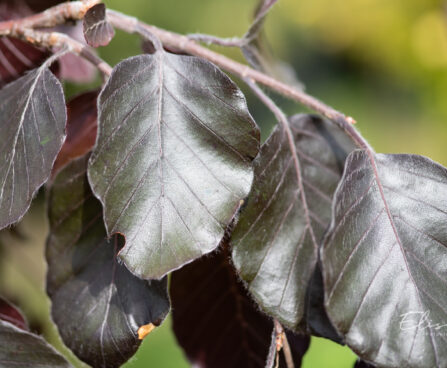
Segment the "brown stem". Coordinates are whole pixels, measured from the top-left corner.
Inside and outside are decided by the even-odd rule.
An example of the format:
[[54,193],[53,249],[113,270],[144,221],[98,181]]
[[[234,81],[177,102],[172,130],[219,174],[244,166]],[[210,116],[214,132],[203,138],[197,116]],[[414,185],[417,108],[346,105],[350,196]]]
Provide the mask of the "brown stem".
[[66,47],[70,51],[84,58],[90,62],[95,66],[106,76],[110,76],[113,68],[100,58],[85,45],[78,41],[77,41],[65,34],[56,32],[47,32],[37,31],[30,29],[25,29],[15,28],[13,33],[9,34],[12,36],[23,40],[29,43],[44,47],[49,49]]
[[15,28],[19,28],[23,29],[28,28],[48,28],[65,23],[69,20],[79,20],[83,18],[88,9],[102,1],[100,0],[86,0],[80,1],[68,2],[60,4],[48,9],[43,12],[19,19],[17,19],[0,22],[0,36],[10,35],[14,30]]
[[340,126],[356,123],[354,119],[346,116],[315,98],[298,89],[294,88],[248,66],[237,62],[225,56],[210,50],[200,45],[186,36],[164,30],[154,26],[143,23],[134,18],[112,10],[108,10],[108,19],[115,27],[130,33],[140,33],[139,29],[144,28],[154,35],[158,37],[164,45],[165,45],[208,60],[229,72],[242,78],[249,78],[274,90],[281,94],[298,102],[325,116]]
[[[345,115],[302,91],[279,81],[263,73],[208,49],[200,45],[186,36],[164,30],[154,26],[143,23],[134,18],[112,10],[107,10],[108,20],[117,28],[130,33],[137,33],[142,34],[144,30],[159,39],[164,45],[208,60],[227,71],[242,78],[248,78],[304,105],[330,119],[348,133],[360,147],[372,150],[356,130],[351,125],[355,123],[354,119]],[[99,0],[85,0],[64,3],[48,9],[44,12],[20,19],[0,22],[0,36],[13,36],[17,29],[22,29],[49,27],[64,23],[69,19],[82,19],[88,9],[101,1]],[[78,53],[86,57],[105,70],[109,70],[90,55],[85,56],[85,51]]]

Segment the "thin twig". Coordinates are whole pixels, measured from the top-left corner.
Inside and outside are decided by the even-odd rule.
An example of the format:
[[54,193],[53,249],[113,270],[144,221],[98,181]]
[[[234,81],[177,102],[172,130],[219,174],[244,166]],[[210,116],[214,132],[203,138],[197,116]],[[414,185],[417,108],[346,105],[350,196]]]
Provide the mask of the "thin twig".
[[340,126],[344,129],[343,125],[350,125],[356,122],[354,119],[346,116],[315,98],[298,89],[294,88],[248,66],[237,62],[223,55],[219,54],[200,45],[186,36],[161,29],[157,27],[140,22],[134,18],[113,10],[107,11],[109,21],[117,28],[130,33],[139,33],[139,29],[145,28],[160,39],[163,44],[183,51],[189,54],[204,58],[225,70],[242,78],[249,78],[254,81],[270,88],[283,95],[300,103],[325,116]]
[[[143,23],[134,18],[112,10],[108,10],[107,15],[110,22],[117,28],[130,33],[138,33],[142,34],[144,29],[159,39],[163,45],[206,59],[227,71],[242,78],[248,78],[306,106],[328,118],[345,130],[361,148],[371,149],[367,143],[351,125],[355,123],[354,119],[336,110],[303,91],[281,82],[259,71],[253,69],[246,65],[237,62],[223,55],[219,54],[200,45],[186,36],[164,30],[154,26]],[[99,2],[99,0],[84,0],[64,3],[48,9],[44,12],[20,19],[0,22],[0,36],[13,35],[17,28],[21,29],[49,27],[64,23],[69,19],[82,19],[88,9]],[[147,36],[147,33],[142,35]]]
[[277,345],[276,349],[277,351],[277,367],[279,364],[279,354],[281,350],[283,351],[287,367],[288,368],[295,368],[292,353],[287,338],[286,334],[283,327],[278,320],[274,319],[274,329],[276,333]]
[[85,0],[83,1],[66,2],[47,9],[43,12],[19,19],[16,19],[0,22],[0,36],[6,36],[13,32],[15,28],[19,28],[23,29],[28,28],[50,28],[67,22],[67,20],[78,20],[82,19],[87,11],[93,6],[101,2],[101,0]]
[[287,337],[287,336],[284,332],[283,339],[283,351],[286,362],[287,367],[290,368],[295,368],[293,360],[293,358],[291,350]]
[[39,46],[51,49],[67,47],[69,52],[72,52],[82,57],[90,62],[102,72],[105,76],[109,77],[112,71],[112,67],[99,57],[88,47],[81,42],[77,41],[65,34],[56,32],[48,32],[38,31],[31,29],[25,29],[15,28],[15,29],[11,36],[21,39],[29,43]]

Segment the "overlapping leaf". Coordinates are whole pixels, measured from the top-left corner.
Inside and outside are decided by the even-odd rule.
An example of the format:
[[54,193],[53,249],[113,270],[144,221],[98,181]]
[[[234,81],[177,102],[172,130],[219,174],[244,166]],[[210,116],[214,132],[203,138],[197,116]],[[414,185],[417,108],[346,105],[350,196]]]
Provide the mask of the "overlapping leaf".
[[115,32],[111,24],[107,21],[106,14],[106,8],[104,4],[100,3],[90,8],[85,15],[83,21],[83,29],[85,38],[88,44],[93,47],[105,46],[110,43],[111,40],[114,36]]
[[19,367],[36,368],[46,367],[51,368],[68,368],[72,366],[44,340],[40,336],[27,332],[26,322],[20,311],[4,299],[0,298],[0,366],[3,368],[15,368]]
[[[229,260],[230,254],[226,244],[221,249],[209,256],[204,257],[192,263],[173,273],[171,284],[171,295],[173,306],[173,326],[177,339],[191,362],[196,366],[204,368],[228,368],[265,367],[265,362],[268,354],[273,326],[272,320],[261,312],[249,297],[244,287],[238,278]],[[296,368],[300,367],[301,360],[309,345],[309,336],[295,335],[288,331],[288,336]],[[281,353],[280,367],[286,367],[284,359]]]
[[0,320],[8,322],[14,325],[19,328],[26,330],[27,328],[27,324],[25,318],[22,314],[19,309],[18,309],[10,303],[1,297],[0,298]]
[[47,243],[46,255],[48,263],[47,290],[52,302],[52,316],[66,345],[81,359],[95,367],[118,367],[133,355],[139,346],[138,332],[141,327],[149,324],[158,325],[162,322],[169,310],[166,279],[152,282],[138,279],[129,272],[124,265],[117,263],[116,254],[124,242],[118,234],[107,240],[102,217],[101,204],[92,194],[87,181],[86,172],[87,161],[85,157],[74,161],[61,171],[53,184],[49,200],[50,233]]
[[322,250],[323,271],[326,290],[326,306],[329,316],[348,344],[359,356],[380,366],[426,368],[447,366],[446,334],[447,312],[447,295],[446,291],[447,273],[447,169],[425,157],[414,155],[375,155],[369,151],[354,151],[348,158],[343,178],[334,198],[333,219]]
[[[318,243],[330,221],[331,199],[341,175],[346,155],[354,147],[345,134],[329,123],[316,117],[307,115],[298,115],[290,118],[300,163],[300,175],[305,193],[300,192],[296,171],[285,133],[278,126],[264,144],[255,163],[255,176],[253,188],[232,237],[234,263],[253,297],[267,313],[275,317],[288,327],[295,330],[303,330],[303,318],[307,286],[315,267]],[[303,194],[307,203],[304,205]]]
[[[50,54],[48,51],[37,48],[20,40],[8,37],[0,37],[0,87],[20,77],[27,71],[35,68],[41,65]],[[3,0],[0,4],[0,20],[2,21],[29,15],[31,12],[27,3],[9,0]]]
[[104,205],[105,222],[109,235],[118,232],[124,234],[127,244],[120,252],[120,257],[131,271],[142,278],[158,278],[216,248],[224,234],[225,229],[240,206],[240,201],[248,195],[253,177],[252,161],[259,149],[259,132],[247,109],[245,98],[235,84],[214,65],[202,59],[159,51],[152,55],[142,55],[128,59],[117,65],[99,99],[99,130],[97,144],[90,161],[89,178],[94,192]]
[[2,139],[0,146],[0,156],[2,160],[0,164],[0,229],[18,221],[27,210],[36,191],[49,177],[53,164],[65,138],[66,109],[62,87],[60,83],[44,63],[40,68],[32,71],[0,90],[0,135]]
[[82,156],[91,150],[95,143],[97,130],[97,98],[99,91],[91,91],[78,95],[67,103],[67,137],[58,155],[53,168],[53,172],[57,172],[62,167],[75,158]]

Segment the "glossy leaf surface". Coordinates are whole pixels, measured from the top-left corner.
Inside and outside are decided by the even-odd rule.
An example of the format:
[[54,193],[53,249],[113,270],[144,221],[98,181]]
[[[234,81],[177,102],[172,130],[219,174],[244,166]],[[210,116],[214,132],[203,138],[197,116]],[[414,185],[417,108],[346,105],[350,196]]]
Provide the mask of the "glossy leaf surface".
[[0,156],[2,160],[0,164],[0,229],[16,222],[22,217],[27,210],[36,191],[49,177],[53,164],[65,138],[66,113],[64,96],[61,84],[45,65],[34,70],[0,90],[0,135],[2,139],[0,146]]
[[240,201],[248,195],[253,177],[252,161],[258,152],[259,132],[247,109],[245,97],[232,81],[211,63],[195,57],[171,54],[159,51],[152,55],[141,55],[126,60],[117,65],[99,99],[99,128],[97,144],[90,160],[89,179],[95,194],[103,202],[107,234],[119,232],[125,236],[127,245],[120,251],[120,257],[131,271],[141,278],[158,278],[216,248],[223,236],[225,229],[240,206]]
[[[173,306],[173,328],[179,343],[194,366],[205,368],[229,368],[264,367],[268,355],[273,327],[273,322],[269,317],[263,314],[249,297],[230,262],[229,250],[226,246],[211,255],[203,257],[173,273],[171,283],[171,295]],[[309,345],[309,336],[292,335],[289,331],[288,335],[293,353],[296,368],[300,366],[301,359]],[[285,362],[281,352],[280,366],[285,368]]]
[[67,103],[67,137],[58,155],[55,163],[53,167],[53,172],[57,172],[62,167],[75,158],[82,156],[91,150],[95,143],[97,130],[97,98],[99,91],[90,91],[78,95]]
[[82,360],[95,367],[118,367],[131,357],[136,351],[140,343],[138,336],[138,328],[151,323],[157,326],[162,322],[169,310],[169,302],[167,294],[167,280],[149,282],[137,278],[130,273],[124,265],[118,263],[116,253],[124,243],[122,237],[115,235],[108,241],[103,223],[101,204],[92,194],[87,181],[86,172],[87,161],[85,157],[74,161],[61,171],[53,184],[49,199],[50,234],[47,243],[46,255],[48,263],[47,290],[52,302],[52,316],[66,345]]
[[[291,153],[283,130],[277,127],[262,147],[259,155],[255,161],[255,175],[254,184],[246,206],[242,212],[232,237],[234,263],[251,294],[265,312],[273,316],[286,326],[295,330],[304,330],[303,319],[307,286],[315,267],[318,243],[330,221],[332,195],[341,176],[346,155],[354,147],[346,135],[331,124],[314,116],[306,115],[297,115],[290,119],[301,167],[300,172],[309,214],[308,220],[299,187]],[[314,235],[312,240],[311,229]]]
[[322,250],[322,261],[326,292],[326,306],[329,316],[350,347],[361,357],[380,366],[393,367],[446,367],[447,355],[445,334],[447,318],[447,295],[445,287],[447,278],[447,169],[425,157],[414,155],[387,155],[355,150],[348,158],[343,178],[334,198],[333,219]]
[[100,3],[90,8],[85,15],[83,21],[83,27],[85,39],[90,46],[94,47],[105,46],[110,43],[111,40],[114,36],[115,32],[111,24],[107,21],[106,16],[106,8],[104,4]]

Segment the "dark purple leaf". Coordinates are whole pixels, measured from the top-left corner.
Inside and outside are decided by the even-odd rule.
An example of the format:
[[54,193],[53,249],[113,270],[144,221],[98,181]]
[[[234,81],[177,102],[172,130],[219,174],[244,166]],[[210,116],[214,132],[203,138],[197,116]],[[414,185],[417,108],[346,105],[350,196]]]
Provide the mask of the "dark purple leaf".
[[287,327],[296,331],[306,331],[304,317],[306,289],[314,270],[317,259],[318,246],[330,221],[332,196],[340,179],[346,155],[355,147],[346,135],[331,123],[311,115],[296,115],[290,119],[291,128],[294,134],[297,152],[300,163],[299,173],[305,193],[300,192],[292,156],[284,131],[278,126],[261,148],[260,154],[255,161],[255,177],[253,187],[246,206],[241,213],[238,223],[232,235],[233,253],[233,260],[250,293],[265,312],[275,317]]
[[320,262],[318,262],[310,281],[307,289],[305,315],[305,319],[307,324],[307,332],[313,335],[323,337],[331,340],[337,343],[344,345],[343,339],[332,324],[327,314],[324,304],[324,286]]
[[86,176],[87,158],[83,157],[72,162],[60,172],[53,183],[49,198],[50,233],[47,242],[46,256],[48,263],[47,290],[52,302],[52,316],[66,345],[82,360],[95,367],[118,367],[130,358],[136,351],[140,343],[139,336],[140,328],[149,324],[158,325],[163,321],[169,310],[169,300],[167,294],[167,280],[155,281],[140,280],[131,274],[124,265],[117,262],[116,255],[124,243],[122,236],[116,235],[108,239],[103,225],[101,203],[92,195]]
[[447,169],[425,157],[414,155],[393,155],[375,154],[369,151],[357,150],[348,157],[344,174],[334,198],[332,223],[322,248],[323,273],[326,292],[325,304],[330,318],[349,346],[362,358],[379,366],[423,368],[444,367],[447,360],[446,338],[447,324],[447,295],[446,291],[447,269]]
[[5,368],[15,368],[19,367],[28,368],[69,368],[72,366],[42,338],[27,331],[27,327],[25,319],[19,310],[4,299],[0,297],[0,367]]
[[27,71],[37,67],[49,56],[49,52],[37,48],[22,41],[8,37],[0,37],[0,87],[20,77]]
[[97,130],[97,97],[100,92],[96,90],[80,94],[67,103],[67,136],[63,146],[57,157],[56,161],[53,167],[53,173],[56,173],[62,167],[75,158],[82,156],[91,150],[95,143]]
[[196,57],[171,54],[159,51],[152,55],[141,55],[126,60],[117,65],[99,99],[99,127],[97,144],[90,160],[89,179],[95,194],[103,202],[106,226],[109,235],[119,232],[124,235],[128,244],[120,251],[119,256],[133,273],[142,278],[158,278],[216,248],[223,236],[225,230],[240,206],[240,201],[248,195],[253,177],[252,161],[259,149],[259,131],[248,111],[243,94],[231,80],[211,63]]
[[17,222],[27,211],[34,195],[38,189],[49,177],[56,157],[65,139],[66,112],[64,96],[61,84],[44,63],[40,68],[34,70],[0,90],[0,135],[2,139],[0,146],[0,156],[2,160],[0,164],[0,229]]
[[[230,262],[229,248],[225,245],[211,255],[203,257],[173,273],[171,281],[171,295],[173,307],[173,328],[179,343],[185,351],[188,358],[194,366],[205,368],[235,368],[260,367],[264,368],[270,346],[273,323],[269,317],[262,313],[249,297],[243,285],[239,280]],[[296,368],[300,367],[300,362],[309,344],[309,337],[287,334],[293,351]],[[285,367],[283,358],[281,358],[281,367]]]
[[83,27],[84,35],[85,39],[90,46],[94,47],[105,46],[109,44],[111,40],[114,36],[115,32],[111,24],[107,21],[106,12],[106,8],[104,4],[100,3],[90,8],[85,15],[83,21]]
[[[20,40],[8,37],[0,37],[0,87],[20,77],[27,71],[38,67],[47,59],[50,54],[48,51],[35,47]],[[31,11],[25,2],[11,1],[2,1],[0,4],[0,21],[18,18],[24,16],[30,15]]]
[[27,330],[27,324],[25,318],[20,311],[20,310],[4,299],[0,296],[0,320],[8,322],[23,330]]

